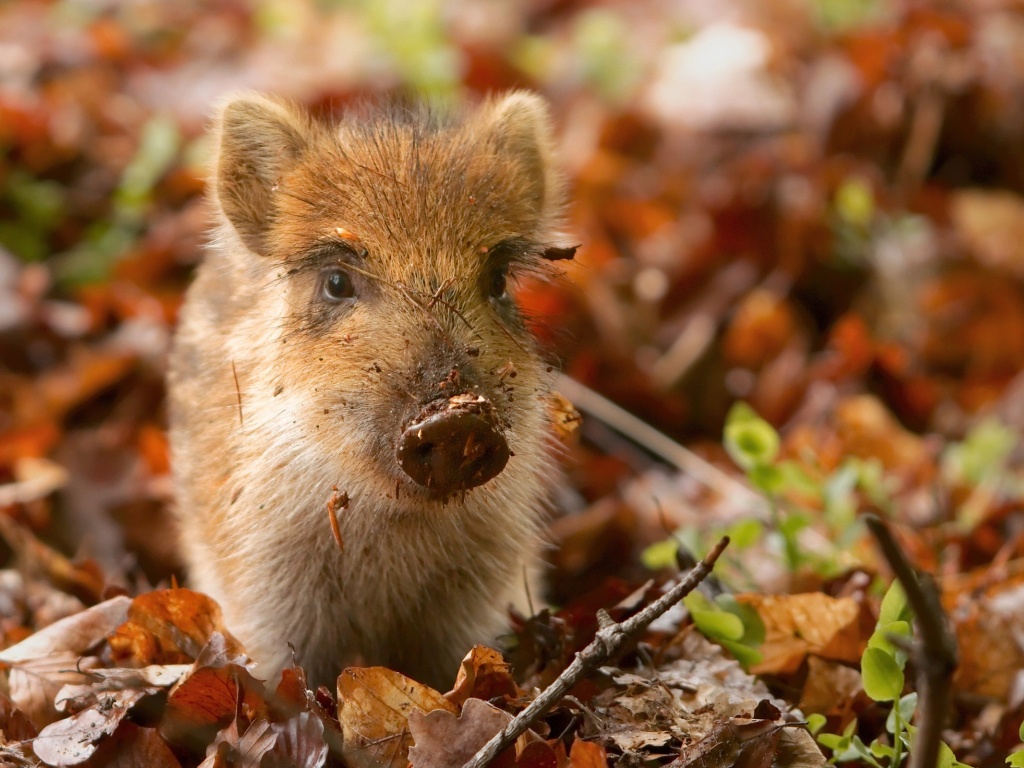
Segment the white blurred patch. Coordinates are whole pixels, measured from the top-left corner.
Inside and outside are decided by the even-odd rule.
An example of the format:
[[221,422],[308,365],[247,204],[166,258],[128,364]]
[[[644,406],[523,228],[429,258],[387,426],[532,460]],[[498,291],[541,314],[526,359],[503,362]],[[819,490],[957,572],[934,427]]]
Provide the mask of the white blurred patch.
[[782,78],[770,72],[771,42],[765,34],[757,30],[723,22],[709,25],[685,42],[666,48],[659,59],[654,80],[644,97],[645,108],[658,121],[702,131],[731,130],[763,131],[780,129],[793,124],[796,116],[796,102],[792,89]]

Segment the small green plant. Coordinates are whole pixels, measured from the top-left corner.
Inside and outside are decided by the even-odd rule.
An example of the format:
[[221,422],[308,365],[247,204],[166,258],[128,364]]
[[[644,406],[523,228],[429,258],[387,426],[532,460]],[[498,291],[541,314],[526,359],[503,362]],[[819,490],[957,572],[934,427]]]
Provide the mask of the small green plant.
[[[893,704],[886,721],[886,734],[867,744],[857,735],[858,721],[852,720],[841,734],[822,733],[826,718],[819,714],[808,716],[808,726],[821,745],[831,750],[830,764],[861,761],[876,768],[898,768],[909,754],[916,728],[911,724],[919,696],[915,691],[903,695],[905,681],[904,672],[907,660],[905,647],[912,637],[912,616],[903,587],[895,581],[884,595],[875,629],[861,658],[862,683],[865,693],[876,702]],[[966,768],[944,742],[940,747],[938,768]]]
[[[1012,752],[1006,759],[1006,762],[1013,768],[1024,768],[1024,748]],[[1022,723],[1019,730],[1019,737],[1022,743],[1024,741],[1024,723]]]
[[758,648],[765,640],[765,626],[756,610],[750,606],[739,603],[731,594],[718,595],[713,601],[700,592],[694,591],[682,600],[698,629],[707,637],[725,648],[747,669],[761,660],[762,656]]

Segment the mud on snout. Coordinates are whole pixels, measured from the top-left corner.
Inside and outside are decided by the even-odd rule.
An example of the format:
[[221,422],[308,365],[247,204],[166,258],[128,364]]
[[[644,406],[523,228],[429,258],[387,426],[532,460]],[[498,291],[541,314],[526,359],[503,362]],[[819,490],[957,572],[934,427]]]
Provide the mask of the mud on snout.
[[477,487],[496,477],[505,467],[511,454],[493,405],[488,399],[474,392],[466,392],[444,399],[437,399],[429,403],[404,426],[398,441],[396,458],[401,469],[416,483],[441,496]]

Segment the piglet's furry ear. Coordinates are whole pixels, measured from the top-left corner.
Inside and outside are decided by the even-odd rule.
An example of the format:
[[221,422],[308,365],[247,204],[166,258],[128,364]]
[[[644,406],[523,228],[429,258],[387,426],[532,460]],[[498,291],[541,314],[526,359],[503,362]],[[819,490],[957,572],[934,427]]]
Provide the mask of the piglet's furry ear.
[[489,133],[497,151],[522,166],[530,183],[530,196],[535,202],[538,215],[546,219],[558,217],[563,203],[563,184],[553,159],[554,142],[549,111],[546,102],[538,95],[523,91],[513,91],[487,104],[481,112],[484,128]]
[[308,116],[294,106],[257,94],[245,94],[227,103],[220,111],[216,128],[217,154],[214,175],[215,198],[226,218],[235,228],[244,244],[255,253],[265,253],[265,235],[275,215],[273,190],[282,176],[297,160],[307,145],[311,129]]

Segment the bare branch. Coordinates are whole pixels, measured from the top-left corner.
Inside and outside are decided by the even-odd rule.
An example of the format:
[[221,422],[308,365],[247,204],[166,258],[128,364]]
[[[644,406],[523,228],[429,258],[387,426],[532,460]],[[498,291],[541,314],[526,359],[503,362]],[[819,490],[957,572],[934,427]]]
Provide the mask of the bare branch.
[[689,593],[710,574],[715,563],[730,541],[725,536],[707,556],[690,571],[687,576],[659,599],[622,623],[609,622],[606,615],[602,617],[601,626],[593,641],[577,655],[573,661],[550,686],[474,755],[464,768],[482,768],[508,747],[534,723],[562,699],[573,686],[619,652],[629,642]]
[[915,643],[912,652],[914,664],[918,671],[919,704],[916,733],[909,768],[932,768],[937,764],[943,724],[952,704],[951,676],[958,664],[956,640],[951,631],[942,608],[937,587],[929,574],[915,572],[887,525],[877,515],[865,515],[865,521],[897,578],[903,587],[912,610],[920,641]]

